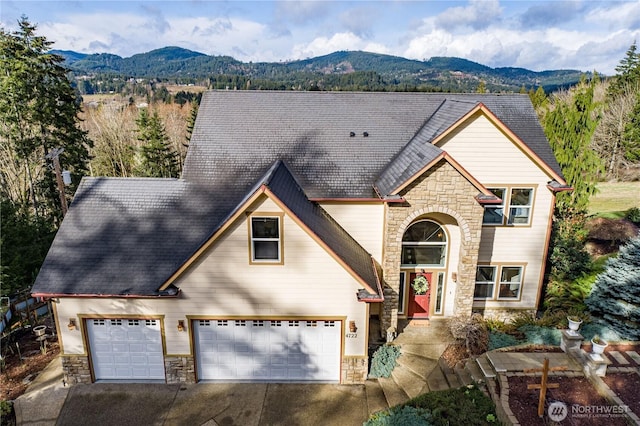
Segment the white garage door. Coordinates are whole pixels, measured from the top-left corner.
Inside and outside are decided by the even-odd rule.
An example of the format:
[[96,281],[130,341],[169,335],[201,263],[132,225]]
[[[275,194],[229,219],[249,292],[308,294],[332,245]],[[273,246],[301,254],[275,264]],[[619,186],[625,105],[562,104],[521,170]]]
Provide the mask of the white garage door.
[[280,381],[312,381],[335,382],[340,381],[340,359],[341,321],[206,320],[194,321],[198,375],[199,380]]
[[138,380],[142,381],[151,380],[165,380],[165,375],[160,324],[158,320],[138,319],[89,319],[87,323],[87,328],[93,368],[96,380]]

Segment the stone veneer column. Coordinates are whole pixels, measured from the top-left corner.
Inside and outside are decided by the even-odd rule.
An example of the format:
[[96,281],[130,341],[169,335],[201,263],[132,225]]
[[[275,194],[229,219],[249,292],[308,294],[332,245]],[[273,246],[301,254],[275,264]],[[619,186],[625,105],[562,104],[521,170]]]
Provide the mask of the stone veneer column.
[[457,271],[458,278],[454,309],[455,315],[470,315],[472,311],[476,269],[482,228],[483,208],[475,199],[480,191],[446,161],[442,160],[400,193],[405,200],[402,204],[391,203],[386,205],[385,210],[384,256],[383,263],[384,294],[385,298],[381,321],[381,332],[385,333],[388,327],[397,325],[397,310],[398,302],[402,236],[408,227],[416,220],[429,217],[432,213],[446,214],[456,221],[461,231],[459,265],[448,265],[449,271]]
[[88,357],[83,355],[65,355],[61,356],[61,360],[64,377],[68,385],[73,385],[81,383],[84,384],[88,384],[92,382]]
[[195,365],[193,356],[187,355],[181,355],[177,356],[173,355],[166,355],[164,361],[165,365],[166,383],[186,383],[190,384],[195,383],[196,379],[195,374]]
[[341,384],[362,384],[366,382],[368,371],[368,357],[350,356],[345,356],[342,361],[341,370]]

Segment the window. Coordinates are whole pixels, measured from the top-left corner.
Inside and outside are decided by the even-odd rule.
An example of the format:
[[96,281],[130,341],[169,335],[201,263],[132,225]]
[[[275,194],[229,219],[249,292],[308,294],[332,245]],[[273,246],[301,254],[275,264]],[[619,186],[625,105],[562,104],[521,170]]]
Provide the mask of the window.
[[440,225],[432,221],[426,220],[412,224],[403,235],[401,262],[404,267],[428,266],[444,266],[446,257],[447,245],[446,234]]
[[405,281],[407,273],[401,272],[400,275],[399,295],[398,296],[398,313],[400,314],[404,314],[405,312],[405,285],[406,285]]
[[281,231],[280,223],[281,217],[251,217],[250,223],[251,247],[251,261],[256,263],[265,262],[281,262]]
[[[488,299],[507,300],[519,300],[522,286],[523,266],[498,266],[480,265],[477,267],[476,280],[474,294],[474,299]],[[498,287],[497,296],[493,295],[497,283]]]
[[484,211],[483,224],[490,225],[502,225],[504,222],[504,218],[505,188],[489,188],[491,192],[502,200],[501,204],[494,204],[486,205]]
[[496,204],[486,205],[484,209],[483,225],[505,225],[505,214],[509,213],[506,219],[506,223],[510,225],[528,225],[530,222],[531,212],[533,204],[533,200],[534,188],[488,188],[491,192],[502,200],[502,204]]
[[438,275],[438,279],[436,289],[436,297],[434,309],[434,314],[441,314],[443,313],[444,283],[444,272],[440,272]]
[[533,189],[529,188],[513,188],[511,191],[509,209],[509,224],[520,225],[524,225],[529,224],[533,195]]
[[495,281],[496,273],[496,266],[477,266],[476,280],[474,294],[474,299],[489,299],[493,298],[493,293]]
[[499,289],[498,299],[518,299],[520,295],[520,291],[522,282],[522,267],[506,267],[502,267]]

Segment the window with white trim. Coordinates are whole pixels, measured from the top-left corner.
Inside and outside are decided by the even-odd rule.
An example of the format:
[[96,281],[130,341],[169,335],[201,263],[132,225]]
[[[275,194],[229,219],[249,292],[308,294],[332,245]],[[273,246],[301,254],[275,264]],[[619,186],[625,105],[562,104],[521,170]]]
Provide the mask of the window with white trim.
[[483,225],[502,225],[504,222],[504,216],[505,194],[506,191],[505,188],[489,188],[491,192],[502,200],[500,204],[486,204],[484,208]]
[[528,187],[504,187],[502,188],[488,188],[491,192],[503,201],[499,204],[489,204],[484,206],[483,225],[492,225],[501,226],[506,224],[511,225],[530,225],[533,202],[534,188]]
[[411,225],[405,232],[402,239],[402,250],[401,261],[402,267],[439,267],[445,265],[447,249],[447,239],[446,234],[441,226],[437,223],[430,220],[422,220]]
[[501,275],[498,294],[498,299],[519,299],[522,282],[522,272],[523,268],[519,266],[503,266],[501,269]]
[[511,191],[509,205],[509,218],[508,223],[514,225],[528,225],[530,222],[531,211],[533,200],[533,188],[512,188]]
[[494,266],[479,265],[477,268],[475,285],[474,294],[474,299],[492,299],[493,297],[495,283],[496,273],[496,267]]
[[[500,265],[501,266],[487,265],[478,265],[477,268],[474,295],[474,299],[481,300],[493,299],[502,300],[519,300],[521,292],[524,266]],[[497,286],[497,295],[495,292]]]
[[281,218],[277,216],[255,216],[250,218],[251,227],[250,231],[251,241],[251,261],[256,263],[263,262],[281,262]]

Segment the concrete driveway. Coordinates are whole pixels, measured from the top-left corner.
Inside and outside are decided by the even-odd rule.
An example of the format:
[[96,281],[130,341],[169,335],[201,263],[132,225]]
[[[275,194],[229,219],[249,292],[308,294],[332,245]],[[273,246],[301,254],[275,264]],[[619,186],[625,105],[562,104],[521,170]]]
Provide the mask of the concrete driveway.
[[45,369],[24,395],[17,399],[15,407],[18,425],[98,426],[102,425],[135,426],[162,425],[217,426],[229,425],[246,426],[279,425],[338,425],[342,426],[361,425],[368,417],[367,398],[364,386],[354,386],[323,384],[280,384],[232,383],[217,384],[207,383],[186,385],[146,384],[113,384],[101,383],[63,387],[60,361],[56,360]]

